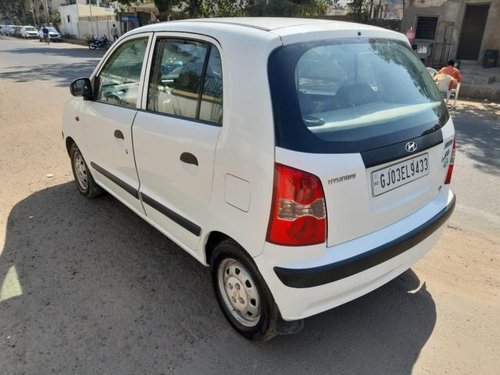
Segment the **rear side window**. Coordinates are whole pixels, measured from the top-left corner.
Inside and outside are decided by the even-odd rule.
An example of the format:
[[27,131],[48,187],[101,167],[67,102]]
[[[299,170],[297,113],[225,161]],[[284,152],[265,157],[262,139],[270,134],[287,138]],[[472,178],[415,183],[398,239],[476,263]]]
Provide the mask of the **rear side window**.
[[271,55],[269,65],[269,77],[272,93],[278,146],[300,151],[329,153],[342,152],[359,152],[383,146],[419,136],[431,130],[436,130],[445,123],[448,117],[446,108],[432,79],[411,49],[402,43],[390,40],[362,39],[292,45],[276,51]]
[[217,124],[222,124],[222,71],[220,55],[216,47],[208,43],[199,41],[171,39],[159,39],[156,45],[148,93],[147,110],[183,118],[194,119]]

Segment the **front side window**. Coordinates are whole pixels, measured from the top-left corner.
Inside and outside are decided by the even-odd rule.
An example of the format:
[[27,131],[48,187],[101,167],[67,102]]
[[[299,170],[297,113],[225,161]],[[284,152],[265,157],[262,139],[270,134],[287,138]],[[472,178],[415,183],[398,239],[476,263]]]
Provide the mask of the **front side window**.
[[159,39],[156,45],[148,93],[147,110],[183,118],[194,119],[218,124],[222,123],[222,71],[220,57],[217,48],[208,43],[198,41],[174,39]]
[[341,40],[294,45],[282,48],[271,56],[269,74],[272,91],[278,142],[284,147],[302,151],[327,152],[360,152],[418,136],[443,126],[448,117],[446,108],[432,79],[411,49],[398,41],[375,39]]
[[100,73],[97,80],[98,84],[96,100],[100,102],[132,108],[136,108],[138,96],[138,92],[143,62],[148,40],[147,38],[140,38],[126,42],[115,51],[107,61]]

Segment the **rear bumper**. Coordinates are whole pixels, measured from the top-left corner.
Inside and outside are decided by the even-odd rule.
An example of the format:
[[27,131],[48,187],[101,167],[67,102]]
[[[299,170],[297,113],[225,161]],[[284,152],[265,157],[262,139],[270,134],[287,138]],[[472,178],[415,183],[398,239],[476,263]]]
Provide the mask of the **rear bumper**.
[[455,195],[447,188],[431,202],[421,209],[408,217],[388,227],[362,237],[331,247],[320,245],[296,248],[283,247],[267,243],[263,253],[254,259],[274,298],[284,320],[293,320],[305,318],[333,308],[366,294],[390,281],[410,268],[431,249],[441,236],[444,224],[453,211],[455,204]]
[[454,209],[456,200],[453,195],[451,202],[442,210],[432,218],[411,231],[387,243],[372,249],[359,255],[334,263],[312,268],[302,269],[295,269],[278,267],[274,267],[274,271],[283,284],[289,287],[298,288],[309,288],[333,282],[356,274],[366,270],[397,256],[414,247],[432,234],[443,225],[452,213]]

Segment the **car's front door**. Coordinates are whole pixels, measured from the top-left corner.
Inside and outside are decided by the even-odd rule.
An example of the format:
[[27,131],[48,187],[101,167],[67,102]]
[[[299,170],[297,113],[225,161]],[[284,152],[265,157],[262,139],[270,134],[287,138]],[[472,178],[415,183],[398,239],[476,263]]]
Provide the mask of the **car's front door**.
[[84,101],[84,109],[81,116],[85,127],[86,141],[88,149],[87,162],[96,181],[102,185],[115,196],[136,211],[144,213],[141,203],[138,196],[139,182],[134,160],[132,133],[132,124],[138,110],[141,88],[141,79],[144,75],[144,62],[149,41],[149,36],[138,36],[125,41],[118,46],[106,60],[94,79],[95,101]]
[[212,185],[215,150],[222,123],[222,70],[220,53],[215,44],[203,39],[182,38],[160,35],[156,37],[149,76],[146,101],[134,122],[133,129],[134,147],[138,174],[141,181],[140,193],[147,216],[164,232],[189,251],[196,248],[202,229],[203,216],[208,205]]

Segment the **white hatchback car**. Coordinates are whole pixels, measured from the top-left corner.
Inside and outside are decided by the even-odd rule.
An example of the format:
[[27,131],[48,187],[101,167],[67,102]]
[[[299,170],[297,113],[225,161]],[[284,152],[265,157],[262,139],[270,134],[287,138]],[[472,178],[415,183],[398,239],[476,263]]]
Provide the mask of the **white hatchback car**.
[[25,39],[35,39],[39,38],[39,35],[37,30],[32,26],[23,26],[20,31],[21,37]]
[[402,34],[366,25],[319,20],[258,18],[236,18],[167,22],[135,29],[118,40],[106,54],[89,79],[82,78],[71,83],[72,98],[65,107],[63,135],[79,191],[86,197],[96,196],[103,188],[205,265],[211,267],[216,297],[227,319],[245,338],[265,340],[278,333],[300,330],[304,318],[332,308],[370,292],[404,272],[432,248],[441,234],[443,225],[454,209],[455,198],[450,188],[455,153],[454,126],[436,86]]

